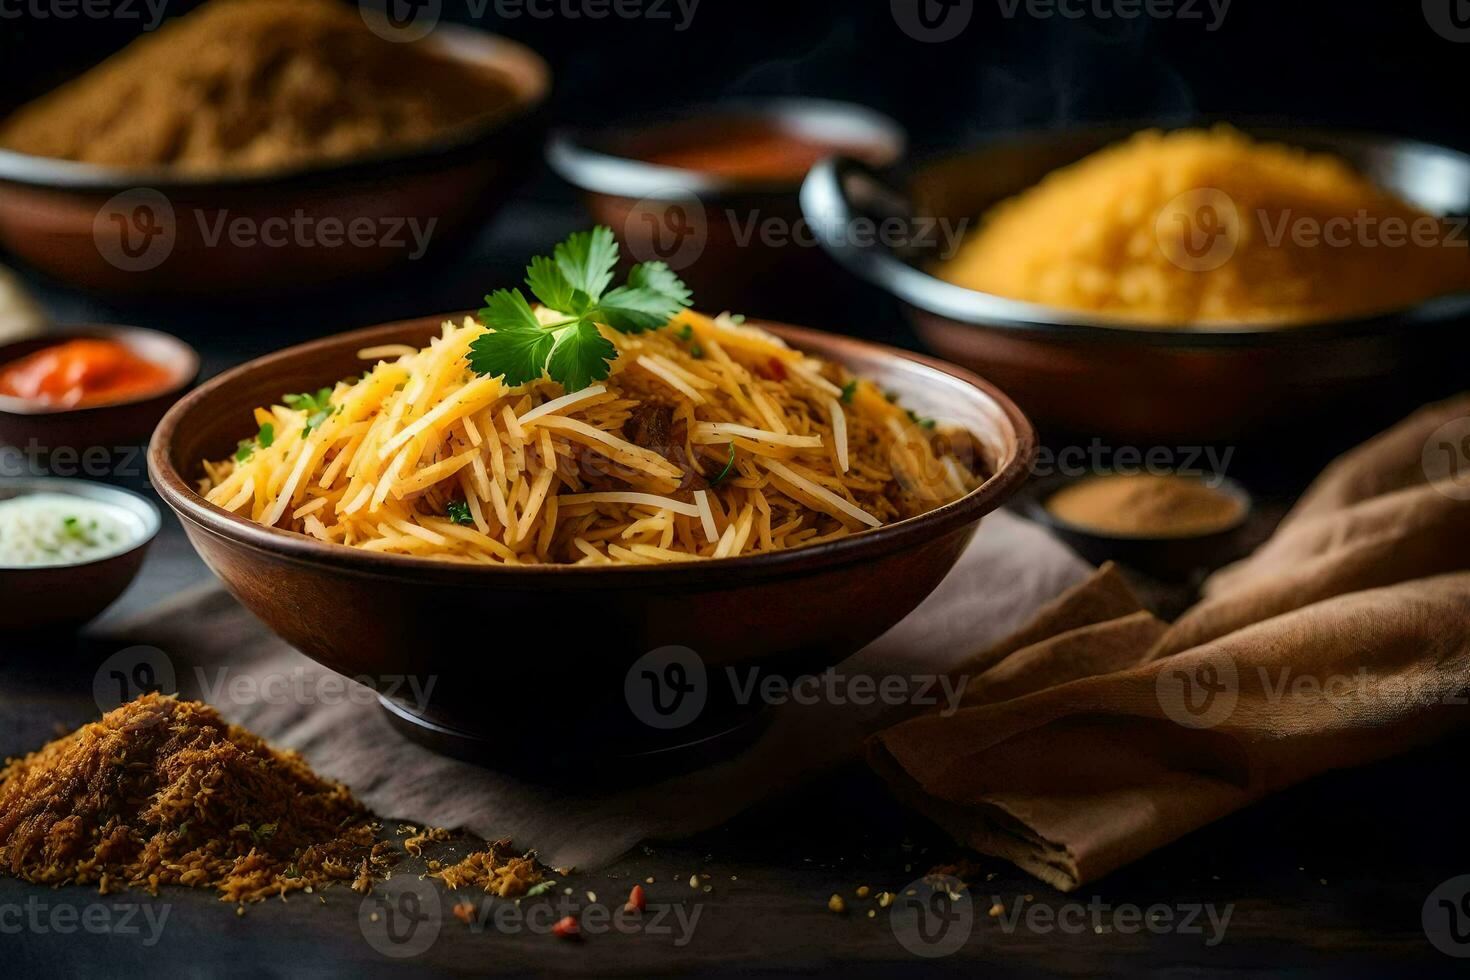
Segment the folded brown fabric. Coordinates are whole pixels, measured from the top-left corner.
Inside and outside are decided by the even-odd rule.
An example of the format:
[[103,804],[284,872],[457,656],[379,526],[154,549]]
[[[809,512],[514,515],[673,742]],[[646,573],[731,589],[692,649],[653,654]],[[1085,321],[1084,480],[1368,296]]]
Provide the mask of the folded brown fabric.
[[1427,483],[1420,460],[1427,435],[1449,420],[1470,414],[1470,398],[1429,408],[1333,464],[1257,555],[1209,580],[1204,600],[1170,629],[1142,609],[1110,567],[1057,600],[1017,637],[978,655],[959,712],[926,714],[880,732],[869,742],[870,760],[900,796],[970,847],[1006,858],[1062,890],[1075,888],[1262,797],[1321,772],[1372,762],[1440,737],[1466,720],[1462,702],[1470,680],[1470,501]]

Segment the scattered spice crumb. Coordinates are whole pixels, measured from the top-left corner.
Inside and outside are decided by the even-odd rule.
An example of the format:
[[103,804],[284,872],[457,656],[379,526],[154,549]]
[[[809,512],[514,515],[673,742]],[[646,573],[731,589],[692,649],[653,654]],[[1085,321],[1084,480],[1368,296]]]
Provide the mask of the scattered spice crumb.
[[1003,914],[1004,910],[1003,906],[998,901],[989,908],[988,913],[989,917],[996,918]]
[[869,896],[870,892],[869,886],[864,885],[856,888],[855,891],[856,896],[860,898],[865,898]]
[[559,920],[553,927],[552,932],[560,938],[569,939],[579,936],[580,930],[578,920],[573,916],[568,915]]
[[646,899],[644,891],[642,887],[635,884],[631,890],[627,901],[625,905],[625,910],[632,912],[640,912],[644,910],[646,906]]
[[494,841],[483,851],[472,853],[456,864],[430,875],[441,880],[451,889],[474,886],[502,898],[516,897],[527,894],[534,886],[543,881],[544,875],[536,863],[533,851],[516,857],[508,838]]
[[895,897],[894,893],[886,891],[879,892],[877,900],[880,907],[885,908],[889,907],[892,903]]
[[699,886],[699,879],[697,875],[691,875],[688,884],[691,889],[697,889]]
[[830,897],[827,904],[828,909],[835,913],[844,913],[846,909],[845,901],[839,893],[833,893]]
[[471,903],[465,902],[454,904],[452,909],[453,915],[466,925],[472,924],[474,913],[474,907]]

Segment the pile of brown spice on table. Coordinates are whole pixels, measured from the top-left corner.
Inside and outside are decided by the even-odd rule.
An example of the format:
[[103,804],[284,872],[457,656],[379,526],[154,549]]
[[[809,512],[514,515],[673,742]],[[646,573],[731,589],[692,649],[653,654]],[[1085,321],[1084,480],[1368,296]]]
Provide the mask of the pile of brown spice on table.
[[104,894],[128,886],[154,891],[167,884],[216,889],[225,901],[246,902],[346,881],[363,893],[397,858],[391,843],[377,840],[378,823],[344,785],[319,778],[297,754],[276,750],[252,732],[227,723],[208,705],[151,693],[7,765],[0,773],[0,873],[45,884],[96,883]]

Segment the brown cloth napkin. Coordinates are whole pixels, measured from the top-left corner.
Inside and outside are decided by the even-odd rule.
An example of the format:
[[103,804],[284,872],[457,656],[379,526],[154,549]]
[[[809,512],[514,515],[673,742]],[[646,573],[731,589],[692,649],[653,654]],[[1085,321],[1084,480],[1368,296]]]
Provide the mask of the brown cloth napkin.
[[[343,688],[336,677],[275,637],[218,586],[212,585],[152,611],[112,635],[113,642],[156,648],[139,652],[156,674],[162,657],[181,694],[210,700],[225,716],[286,747],[298,749],[319,772],[344,782],[379,815],[415,823],[466,829],[487,839],[510,836],[521,846],[537,848],[549,865],[592,868],[613,860],[642,840],[681,837],[722,823],[749,806],[824,769],[860,754],[864,735],[915,709],[902,705],[838,703],[789,704],[778,709],[762,737],[746,751],[722,764],[649,785],[582,793],[531,784],[506,775],[438,755],[405,739],[388,724],[365,688]],[[990,515],[952,573],[909,617],[838,668],[840,676],[944,675],[962,652],[1015,630],[1049,598],[1087,576],[1087,566],[1041,528],[1003,512]],[[944,696],[938,685],[929,685],[930,696]]]
[[971,674],[958,712],[926,714],[884,730],[869,740],[870,760],[899,795],[970,847],[1008,859],[1062,890],[1071,890],[1274,791],[1326,771],[1372,762],[1440,737],[1469,718],[1463,705],[1470,675],[1470,482],[1430,465],[1439,438],[1470,436],[1470,397],[1430,406],[1333,463],[1314,484],[1271,539],[1252,556],[1207,580],[1202,600],[1170,627],[1146,612],[1111,566],[1059,597],[1018,635],[973,657],[959,671]]

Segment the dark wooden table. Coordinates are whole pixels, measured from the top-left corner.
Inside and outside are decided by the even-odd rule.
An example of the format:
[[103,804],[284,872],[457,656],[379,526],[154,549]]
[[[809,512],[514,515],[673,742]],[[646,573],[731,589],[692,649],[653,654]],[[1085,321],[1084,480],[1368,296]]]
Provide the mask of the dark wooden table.
[[[205,893],[171,889],[154,899],[134,894],[103,896],[84,888],[41,889],[0,878],[0,960],[6,975],[377,975],[402,970],[508,974],[820,973],[883,977],[919,972],[1085,975],[1146,971],[1190,976],[1231,972],[1373,977],[1463,971],[1464,963],[1431,946],[1420,919],[1428,897],[1444,880],[1470,872],[1462,783],[1470,737],[1387,763],[1321,778],[1207,828],[1076,894],[1064,895],[999,862],[982,860],[967,872],[968,893],[922,917],[909,898],[928,899],[925,872],[965,856],[928,824],[895,806],[872,777],[859,767],[833,774],[695,840],[652,843],[605,870],[561,879],[556,894],[521,904],[482,901],[483,923],[467,926],[449,913],[452,901],[420,881],[413,861],[367,901],[344,889],[251,906],[243,917]],[[113,306],[34,281],[58,319],[130,321],[176,331],[202,350],[207,373],[305,337],[430,311],[471,307],[488,287],[512,281],[526,259],[583,221],[558,190],[541,185],[530,190],[457,260],[334,294],[253,307]],[[0,756],[22,753],[89,718],[94,662],[60,644],[46,649],[0,637]],[[1371,427],[1305,445],[1237,452],[1236,468],[1264,497],[1262,532],[1320,462]],[[107,619],[112,622],[208,576],[170,516],[139,581]],[[858,291],[820,310],[758,310],[904,344],[913,341],[895,310]],[[616,911],[637,882],[663,915],[593,935],[589,905]],[[578,911],[590,926],[579,942],[549,936],[550,912]],[[1177,612],[1188,591],[1153,583],[1145,590],[1162,612]],[[889,909],[854,894],[859,885],[900,896]],[[109,478],[142,488],[141,473],[115,473]],[[844,914],[827,909],[833,892],[846,897]]]

